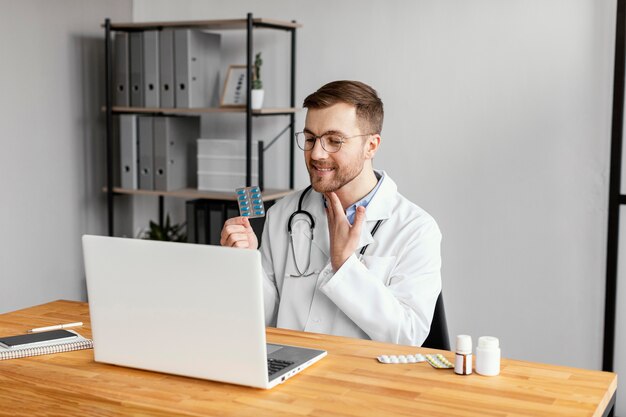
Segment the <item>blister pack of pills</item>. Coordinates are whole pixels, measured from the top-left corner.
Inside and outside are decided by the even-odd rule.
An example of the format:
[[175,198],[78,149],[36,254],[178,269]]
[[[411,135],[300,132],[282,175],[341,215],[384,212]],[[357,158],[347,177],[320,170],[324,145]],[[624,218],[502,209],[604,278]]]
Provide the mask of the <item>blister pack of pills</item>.
[[441,354],[426,354],[425,357],[426,361],[436,369],[445,369],[454,368],[454,365]]
[[389,364],[397,364],[416,363],[423,362],[426,360],[424,356],[420,354],[410,355],[381,355],[376,358],[380,363]]
[[235,190],[240,213],[241,216],[252,218],[261,217],[265,216],[265,212],[260,189],[258,186],[252,186],[250,187],[238,188]]

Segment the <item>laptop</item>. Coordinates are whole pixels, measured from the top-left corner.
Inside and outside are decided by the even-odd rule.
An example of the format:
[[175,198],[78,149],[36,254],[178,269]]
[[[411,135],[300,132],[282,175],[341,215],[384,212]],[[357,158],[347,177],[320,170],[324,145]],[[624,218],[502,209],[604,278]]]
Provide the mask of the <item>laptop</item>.
[[278,385],[326,356],[326,351],[286,345],[266,344],[261,257],[259,251],[204,245],[85,235],[82,239],[95,358],[99,362],[216,381],[268,389]]

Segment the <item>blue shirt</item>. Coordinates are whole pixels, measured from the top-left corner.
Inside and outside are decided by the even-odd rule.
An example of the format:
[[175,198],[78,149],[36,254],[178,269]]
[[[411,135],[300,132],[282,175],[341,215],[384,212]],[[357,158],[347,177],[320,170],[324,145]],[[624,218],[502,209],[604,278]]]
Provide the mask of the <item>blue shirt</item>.
[[[376,186],[364,197],[346,209],[346,215],[350,224],[353,224],[354,222],[357,207],[361,206],[366,207],[372,199],[376,193],[382,183],[384,179],[384,175],[381,175],[378,180]],[[374,173],[378,176],[380,175],[376,172]]]

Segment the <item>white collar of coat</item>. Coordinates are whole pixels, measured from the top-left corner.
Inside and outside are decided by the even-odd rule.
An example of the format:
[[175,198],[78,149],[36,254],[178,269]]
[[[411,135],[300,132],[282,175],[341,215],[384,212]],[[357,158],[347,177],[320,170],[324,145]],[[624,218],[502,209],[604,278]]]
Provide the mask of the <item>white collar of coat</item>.
[[[383,171],[375,171],[384,179],[376,193],[366,208],[366,219],[363,225],[357,250],[375,241],[374,237],[370,234],[378,219],[383,221],[380,227],[384,227],[384,220],[390,217],[397,192],[397,186],[393,180]],[[306,197],[307,202],[303,205],[303,209],[310,211],[315,220],[315,229],[313,243],[323,252],[328,256],[330,255],[330,248],[327,218],[323,203],[323,196],[319,193],[312,189],[310,193],[310,196]]]

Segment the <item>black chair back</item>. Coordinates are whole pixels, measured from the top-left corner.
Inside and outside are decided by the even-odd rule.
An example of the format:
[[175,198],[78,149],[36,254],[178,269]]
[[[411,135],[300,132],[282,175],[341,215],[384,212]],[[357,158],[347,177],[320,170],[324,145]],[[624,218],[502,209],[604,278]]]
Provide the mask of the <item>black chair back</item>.
[[450,344],[446,318],[442,293],[440,293],[437,300],[435,308],[429,335],[421,346],[435,349],[450,350]]

